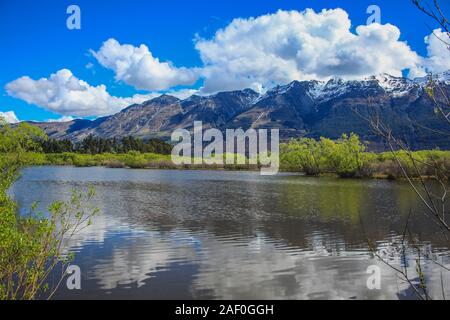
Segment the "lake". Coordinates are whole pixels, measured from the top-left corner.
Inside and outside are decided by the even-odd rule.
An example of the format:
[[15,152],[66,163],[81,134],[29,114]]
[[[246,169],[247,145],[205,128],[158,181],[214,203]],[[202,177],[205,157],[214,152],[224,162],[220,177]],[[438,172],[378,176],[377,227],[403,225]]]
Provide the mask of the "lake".
[[[400,259],[399,247],[408,213],[412,210],[410,227],[415,236],[421,241],[430,257],[450,267],[448,242],[442,239],[435,226],[429,222],[420,203],[407,183],[379,180],[346,180],[331,178],[312,178],[294,174],[280,174],[276,176],[260,176],[258,172],[137,170],[125,169],[58,167],[34,167],[25,169],[21,178],[10,191],[15,200],[19,202],[22,212],[26,214],[35,200],[43,210],[54,201],[69,198],[72,189],[92,185],[96,190],[94,205],[102,210],[93,220],[93,224],[69,241],[69,248],[75,255],[74,263],[80,267],[82,276],[82,290],[68,290],[64,284],[56,294],[57,299],[354,299],[410,299],[415,297],[410,286],[397,276],[393,270],[373,255],[368,248],[368,239],[376,245],[377,253],[394,265],[406,265],[413,275],[415,264],[410,253],[405,261]],[[449,272],[441,273],[439,265],[425,261],[423,267],[431,296],[442,299],[442,282],[450,284]],[[370,290],[367,285],[369,266],[378,266],[381,273],[381,289]],[[450,296],[450,286],[444,285],[445,295]]]

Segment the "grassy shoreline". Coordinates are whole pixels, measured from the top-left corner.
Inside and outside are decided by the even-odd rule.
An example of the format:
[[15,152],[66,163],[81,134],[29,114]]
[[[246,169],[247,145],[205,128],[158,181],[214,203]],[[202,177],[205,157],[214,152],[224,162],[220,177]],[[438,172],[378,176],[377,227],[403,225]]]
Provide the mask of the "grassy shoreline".
[[[181,170],[210,170],[257,171],[261,168],[257,165],[205,165],[197,165],[193,164],[177,165],[171,161],[171,156],[152,153],[131,152],[122,154],[107,153],[94,155],[73,153],[61,153],[49,154],[29,152],[24,156],[26,165],[31,166],[53,165],[62,166],[91,167],[97,166],[111,168],[152,169]],[[395,156],[392,152],[378,153],[363,152],[357,156],[361,159],[359,164],[353,168],[348,168],[340,175],[339,165],[333,157],[323,158],[313,171],[309,173],[301,159],[306,154],[293,151],[280,153],[280,172],[303,173],[308,176],[334,176],[345,178],[390,179],[392,180],[403,179],[403,173],[398,165],[396,158],[400,161],[408,174],[413,178],[418,178],[417,171],[405,152],[397,152]],[[431,150],[414,152],[413,155],[421,167],[422,177],[433,177],[433,172],[427,168],[426,163],[440,164],[445,170],[450,171],[450,151]]]
[[162,169],[185,170],[198,170],[202,169],[215,170],[247,170],[256,171],[261,168],[257,165],[250,165],[246,164],[242,165],[237,164],[231,165],[226,165],[188,164],[178,165],[173,163],[170,155],[166,155],[151,153],[128,152],[130,153],[118,154],[107,153],[92,155],[88,154],[68,153],[45,154],[43,153],[27,153],[26,158],[26,163],[30,166],[54,165],[59,166],[92,167],[99,166],[99,167],[116,168],[143,169]]

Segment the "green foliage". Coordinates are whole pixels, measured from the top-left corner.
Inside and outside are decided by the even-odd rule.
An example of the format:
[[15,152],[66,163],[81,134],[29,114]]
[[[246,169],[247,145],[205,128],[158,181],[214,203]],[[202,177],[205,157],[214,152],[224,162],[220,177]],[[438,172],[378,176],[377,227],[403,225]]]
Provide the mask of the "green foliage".
[[365,150],[365,146],[361,143],[358,136],[354,134],[349,135],[351,136],[343,135],[336,143],[332,144],[330,143],[331,152],[329,158],[332,162],[335,167],[337,174],[342,177],[349,177],[362,176],[362,169],[365,164],[363,154]]
[[438,177],[443,180],[450,178],[450,151],[432,150],[415,151],[410,154],[402,150],[394,153],[390,152],[379,154],[377,163],[375,165],[380,174],[389,176],[387,178],[395,179],[404,177],[403,169],[410,178],[417,178],[420,176],[435,176],[445,174],[447,175]]
[[57,264],[66,264],[71,257],[63,253],[63,241],[89,224],[91,217],[99,211],[84,204],[94,196],[93,190],[89,190],[85,193],[74,191],[71,199],[67,202],[57,202],[49,207],[49,217],[37,211],[35,205],[31,209],[31,213],[26,216],[19,215],[17,205],[9,198],[7,191],[17,178],[21,167],[33,163],[44,163],[44,155],[39,153],[42,142],[46,140],[45,134],[38,128],[24,124],[20,124],[13,128],[0,120],[0,300],[7,299],[34,299],[40,294],[51,296],[52,292],[46,282],[47,277]]
[[281,164],[283,169],[292,169],[297,168],[308,175],[317,175],[325,173],[335,173],[342,177],[351,177],[360,176],[366,162],[366,158],[364,155],[365,146],[361,143],[357,135],[352,134],[349,136],[343,135],[339,140],[335,141],[325,138],[321,138],[319,142],[313,139],[306,138],[298,140],[292,140],[281,147]]
[[34,126],[25,123],[21,123],[14,128],[12,128],[7,124],[0,122],[0,153],[3,154],[13,153],[27,151],[41,151],[41,146],[42,142],[47,140],[45,133],[40,129]]
[[380,154],[365,152],[365,147],[360,141],[357,135],[351,134],[350,136],[344,135],[339,139],[335,141],[323,137],[318,141],[311,139],[306,139],[293,140],[280,146],[281,153],[280,157],[281,169],[287,171],[298,171],[310,175],[334,174],[344,178],[361,177],[371,177],[397,179],[404,178],[403,168],[409,177],[416,178],[420,176],[435,176],[446,172],[448,177],[450,170],[450,152],[437,150],[417,151],[410,154],[403,151],[380,153]]
[[308,175],[317,175],[324,171],[325,167],[323,153],[323,147],[321,143],[313,139],[306,139],[292,140],[287,144],[282,145],[280,149],[281,156],[280,157],[280,161],[283,169],[292,170],[297,168]]

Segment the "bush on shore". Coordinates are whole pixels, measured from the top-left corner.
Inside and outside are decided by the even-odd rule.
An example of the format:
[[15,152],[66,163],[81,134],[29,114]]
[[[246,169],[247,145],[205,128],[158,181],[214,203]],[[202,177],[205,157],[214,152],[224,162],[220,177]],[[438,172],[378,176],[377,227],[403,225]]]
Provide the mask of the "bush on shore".
[[345,135],[335,141],[323,137],[318,141],[308,138],[293,140],[281,146],[280,162],[282,170],[303,172],[307,175],[316,176],[326,174],[334,174],[344,178],[378,178],[399,179],[404,178],[403,168],[410,178],[416,178],[423,176],[435,176],[439,172],[446,172],[448,178],[450,170],[450,151],[430,150],[418,151],[411,153],[414,160],[404,151],[377,153],[365,152],[366,148],[354,133],[349,136]]

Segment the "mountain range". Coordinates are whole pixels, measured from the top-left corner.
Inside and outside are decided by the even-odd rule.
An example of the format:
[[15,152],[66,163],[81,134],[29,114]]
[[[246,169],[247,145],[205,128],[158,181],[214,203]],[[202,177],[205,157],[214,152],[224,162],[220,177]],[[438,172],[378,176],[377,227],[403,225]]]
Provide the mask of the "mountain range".
[[[318,138],[322,136],[334,139],[338,138],[344,133],[355,132],[374,149],[383,149],[381,139],[373,133],[367,121],[361,116],[378,117],[393,130],[394,135],[404,140],[414,149],[435,148],[450,149],[450,129],[447,122],[436,113],[435,106],[426,91],[427,78],[410,79],[383,74],[360,80],[345,81],[340,79],[332,79],[328,81],[295,81],[283,86],[277,86],[263,94],[247,89],[239,91],[222,92],[208,96],[194,95],[184,100],[168,95],[163,95],[140,104],[134,104],[113,115],[91,120],[78,119],[68,122],[31,122],[43,129],[51,138],[78,141],[90,135],[105,138],[132,136],[143,138],[155,138],[170,139],[171,132],[178,128],[192,129],[194,121],[202,121],[204,128],[214,127],[222,130],[234,128],[255,128],[280,129],[281,140],[300,137],[309,137]],[[450,97],[450,71],[436,76],[438,88]]]

